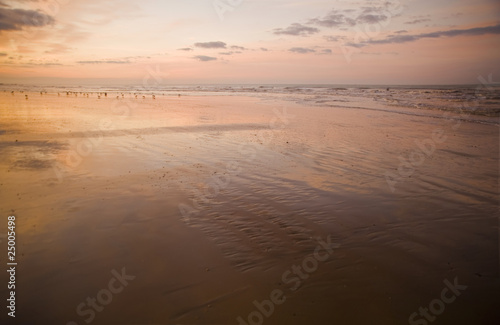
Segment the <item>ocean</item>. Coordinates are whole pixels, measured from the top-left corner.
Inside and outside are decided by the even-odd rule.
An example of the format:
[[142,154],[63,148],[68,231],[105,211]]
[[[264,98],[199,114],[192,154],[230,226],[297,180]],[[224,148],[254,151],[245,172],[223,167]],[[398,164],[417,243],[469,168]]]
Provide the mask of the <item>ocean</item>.
[[[496,117],[500,116],[500,85],[495,84],[465,85],[443,85],[437,86],[415,85],[411,86],[379,85],[259,85],[252,84],[248,85],[152,85],[148,84],[112,85],[80,85],[64,86],[60,85],[50,86],[10,84],[0,84],[0,91],[16,91],[58,93],[107,93],[113,96],[124,94],[130,95],[135,94],[140,96],[152,94],[170,96],[249,96],[267,98],[275,95],[282,99],[318,106],[359,108],[360,109],[372,109],[373,105],[363,105],[361,99],[367,99],[374,100],[381,109],[396,111],[400,108],[415,108],[430,111],[449,111],[467,116],[471,115],[478,116]],[[498,123],[498,121],[476,118],[477,122],[490,123]]]

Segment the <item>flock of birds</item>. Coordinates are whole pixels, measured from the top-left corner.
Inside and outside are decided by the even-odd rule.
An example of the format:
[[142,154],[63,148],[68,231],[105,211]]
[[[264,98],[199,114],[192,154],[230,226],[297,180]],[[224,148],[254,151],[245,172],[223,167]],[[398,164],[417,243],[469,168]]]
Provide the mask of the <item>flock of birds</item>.
[[[94,95],[94,92],[87,93],[85,92],[78,92],[66,91],[66,95],[67,97],[72,96],[78,97],[79,95],[88,98],[93,95]],[[105,98],[109,97],[107,92],[96,92],[95,94],[97,95],[97,99]],[[125,94],[124,93],[120,93],[121,97],[117,94],[116,99],[125,98]],[[141,94],[133,93],[134,99],[138,99]],[[45,91],[40,91],[40,96],[42,96],[48,93]],[[156,95],[152,93],[151,97],[153,100],[156,99]],[[25,94],[25,99],[28,100],[28,94]],[[11,95],[15,95],[15,91],[11,91]],[[146,95],[142,95],[142,99],[146,99]],[[61,97],[61,93],[58,92],[57,95]],[[23,91],[17,91],[22,94],[25,92]],[[181,94],[178,94],[178,97],[181,97]]]

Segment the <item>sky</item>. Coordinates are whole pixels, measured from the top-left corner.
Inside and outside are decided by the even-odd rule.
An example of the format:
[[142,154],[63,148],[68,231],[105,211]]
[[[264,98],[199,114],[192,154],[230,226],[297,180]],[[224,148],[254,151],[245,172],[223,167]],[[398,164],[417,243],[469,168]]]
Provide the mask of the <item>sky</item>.
[[167,84],[217,83],[314,84],[476,84],[479,76],[500,82],[500,1],[496,0],[308,0],[106,0],[0,0],[0,82],[48,82],[58,80],[106,80],[139,81],[153,78]]

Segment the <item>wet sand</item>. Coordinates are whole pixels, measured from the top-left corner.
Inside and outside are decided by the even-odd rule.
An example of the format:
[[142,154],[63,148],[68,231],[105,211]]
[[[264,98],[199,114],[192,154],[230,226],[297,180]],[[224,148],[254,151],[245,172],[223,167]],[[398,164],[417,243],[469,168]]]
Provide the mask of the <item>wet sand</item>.
[[[436,316],[435,324],[496,324],[500,302],[498,220],[499,138],[498,125],[463,122],[447,117],[401,114],[389,111],[313,106],[282,100],[277,97],[211,96],[160,96],[135,99],[129,93],[123,98],[29,93],[28,101],[23,94],[0,93],[0,216],[16,215],[17,225],[17,324],[137,324],[408,324],[410,315],[440,297],[446,280],[468,286]],[[105,293],[115,272],[123,269],[132,279],[110,298]],[[92,319],[87,305],[77,313],[77,306],[100,294],[99,307]],[[260,310],[255,306],[265,300],[280,302]],[[0,246],[7,252],[5,235]],[[284,296],[272,300],[273,292]]]

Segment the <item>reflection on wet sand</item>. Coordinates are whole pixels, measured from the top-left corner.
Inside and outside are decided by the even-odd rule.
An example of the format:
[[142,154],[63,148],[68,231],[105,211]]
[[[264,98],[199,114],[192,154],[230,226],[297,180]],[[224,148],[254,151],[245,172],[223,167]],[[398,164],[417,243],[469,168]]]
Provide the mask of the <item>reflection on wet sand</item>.
[[[47,324],[85,323],[102,324],[231,324],[258,322],[273,324],[406,324],[411,314],[440,295],[444,280],[458,278],[468,289],[438,317],[441,323],[475,323],[498,316],[495,306],[499,302],[498,291],[498,128],[491,124],[463,123],[459,130],[452,130],[448,121],[425,116],[343,108],[313,107],[277,100],[232,96],[177,97],[157,96],[132,107],[124,115],[110,109],[112,99],[58,96],[50,93],[42,97],[1,94],[0,109],[0,214],[17,216],[19,261],[18,318],[25,323],[43,319]],[[410,176],[399,182],[394,194],[383,175],[398,168],[400,155],[407,155],[415,148],[414,139],[425,139],[439,126],[449,136]],[[111,279],[123,269],[133,278],[121,292],[109,297]],[[320,237],[336,244],[328,259],[312,261]],[[291,118],[276,128],[276,108]],[[187,218],[178,207],[190,208]]]

